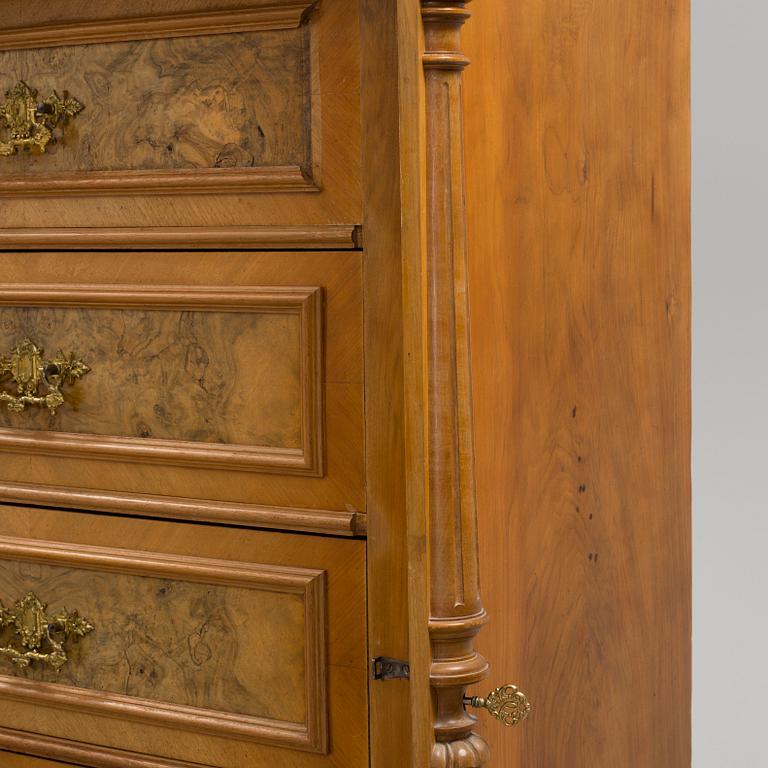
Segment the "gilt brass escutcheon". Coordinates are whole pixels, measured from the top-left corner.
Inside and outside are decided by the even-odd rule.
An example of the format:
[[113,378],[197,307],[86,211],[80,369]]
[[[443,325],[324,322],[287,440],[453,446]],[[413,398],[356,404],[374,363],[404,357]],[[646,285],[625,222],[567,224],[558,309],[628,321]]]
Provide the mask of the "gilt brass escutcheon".
[[[9,410],[15,412],[22,412],[28,404],[46,406],[53,415],[64,402],[60,387],[65,383],[72,384],[92,369],[72,354],[67,357],[60,351],[57,356],[50,360],[44,360],[44,350],[27,338],[6,356],[0,357],[0,380],[10,378],[17,388],[16,395],[0,390],[0,402],[6,402]],[[40,395],[39,390],[43,384],[48,391]]]
[[506,726],[511,727],[523,722],[529,715],[531,711],[531,705],[527,697],[514,685],[509,684],[499,687],[492,691],[485,697],[474,696],[465,698],[465,705],[486,710],[496,719]]
[[35,594],[31,592],[24,597],[16,601],[11,609],[6,609],[0,601],[0,628],[4,629],[11,628],[13,633],[8,645],[0,646],[0,656],[6,657],[18,668],[27,668],[34,662],[39,662],[59,671],[68,660],[65,644],[72,640],[78,640],[94,630],[94,626],[86,619],[79,616],[78,612],[64,609],[53,615],[47,615],[47,605],[41,602]]
[[65,122],[83,110],[84,105],[64,91],[62,99],[54,90],[45,100],[38,100],[38,90],[29,87],[26,83],[20,82],[6,92],[4,101],[0,102],[0,127],[5,126],[6,138],[0,140],[0,156],[8,156],[16,154],[20,149],[28,151],[34,149],[44,153],[49,143],[55,142],[53,131],[60,122]]

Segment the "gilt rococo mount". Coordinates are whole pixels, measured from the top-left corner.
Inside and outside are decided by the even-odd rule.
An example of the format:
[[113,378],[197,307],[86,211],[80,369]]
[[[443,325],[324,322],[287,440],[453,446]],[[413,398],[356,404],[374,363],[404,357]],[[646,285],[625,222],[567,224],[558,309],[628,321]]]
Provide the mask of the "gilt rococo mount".
[[64,90],[62,98],[54,91],[44,99],[39,99],[37,90],[20,81],[12,88],[6,91],[4,101],[0,102],[0,121],[6,135],[0,138],[0,156],[10,156],[20,151],[32,151],[45,152],[50,143],[56,143],[55,132],[59,123],[63,124],[83,110],[84,106]]

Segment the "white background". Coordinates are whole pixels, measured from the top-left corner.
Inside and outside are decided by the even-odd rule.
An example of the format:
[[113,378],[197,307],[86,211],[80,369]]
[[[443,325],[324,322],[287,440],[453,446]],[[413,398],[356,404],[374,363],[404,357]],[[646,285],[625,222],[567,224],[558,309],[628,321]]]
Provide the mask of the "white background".
[[764,0],[693,0],[693,133],[694,422],[693,463],[694,499],[694,768],[768,768],[768,433],[768,93],[768,3]]

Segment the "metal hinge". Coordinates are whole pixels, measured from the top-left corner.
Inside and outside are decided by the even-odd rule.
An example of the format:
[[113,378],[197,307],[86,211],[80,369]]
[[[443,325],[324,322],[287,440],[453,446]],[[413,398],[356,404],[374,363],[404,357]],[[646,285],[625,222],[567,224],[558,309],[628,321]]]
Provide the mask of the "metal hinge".
[[410,679],[410,666],[407,661],[381,656],[372,659],[372,676],[374,680]]

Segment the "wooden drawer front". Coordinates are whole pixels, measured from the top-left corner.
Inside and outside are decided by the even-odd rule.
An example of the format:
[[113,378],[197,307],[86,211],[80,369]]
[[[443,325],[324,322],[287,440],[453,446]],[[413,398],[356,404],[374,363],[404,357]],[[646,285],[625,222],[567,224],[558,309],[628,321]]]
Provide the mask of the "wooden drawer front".
[[[351,0],[327,0],[327,8],[316,8],[317,2],[216,2],[163,4],[161,16],[155,2],[110,2],[108,18],[103,9],[72,3],[33,3],[22,24],[15,9],[0,10],[0,95],[0,138],[0,194],[11,198],[19,196],[65,197],[60,204],[44,206],[45,216],[30,226],[149,224],[152,211],[169,213],[161,223],[180,223],[177,210],[128,204],[97,210],[85,201],[72,201],[71,195],[169,196],[266,194],[317,197],[321,189],[331,191],[300,224],[323,222],[316,213],[340,201],[332,186],[346,187],[342,195],[357,194],[357,78],[359,73],[354,33],[342,50],[329,51],[329,27],[343,20],[342,35],[356,18]],[[26,107],[44,103],[49,110],[62,109],[62,114],[18,119]],[[248,205],[238,198],[234,208],[250,212],[246,223],[254,223],[254,211],[270,216],[262,203]],[[226,220],[229,203],[205,205],[209,223],[220,216]],[[3,226],[26,226],[12,214]],[[27,200],[26,207],[41,214],[43,205]],[[336,134],[343,134],[345,142],[333,142]],[[343,175],[336,174],[336,167],[348,169]],[[194,211],[194,201],[181,206]]]
[[[2,509],[3,518],[15,515],[17,520],[0,528],[0,597],[7,613],[18,609],[14,602],[31,594],[48,605],[46,623],[63,609],[74,610],[94,628],[77,641],[70,638],[63,644],[67,659],[58,672],[42,659],[19,669],[0,651],[0,709],[4,725],[53,737],[71,737],[74,733],[81,742],[187,760],[199,754],[188,746],[196,743],[215,759],[210,764],[218,766],[231,764],[236,756],[262,755],[271,757],[264,765],[293,765],[298,752],[322,756],[317,765],[331,765],[331,715],[333,709],[339,720],[335,738],[340,738],[340,748],[365,751],[339,735],[338,728],[351,729],[355,735],[365,734],[366,659],[363,602],[364,549],[360,541],[320,540],[316,543],[294,535],[213,529],[171,523],[85,519],[86,515],[53,511]],[[0,633],[0,645],[23,653],[31,644],[25,645],[13,624]],[[33,532],[43,531],[46,539],[6,535],[21,532],[28,515],[42,515]],[[152,545],[158,533],[168,538],[159,552]],[[158,740],[152,736],[167,729],[177,732],[173,737]],[[25,721],[20,712],[35,709],[34,721]],[[114,727],[103,728],[104,717],[119,721]],[[46,654],[51,647],[44,643],[37,651]],[[64,721],[72,723],[71,731],[60,727]]]
[[[7,257],[8,274],[46,281],[0,284],[0,350],[8,357],[27,338],[44,350],[43,358],[73,353],[91,368],[83,377],[61,386],[64,402],[53,415],[45,405],[27,405],[22,412],[0,405],[0,448],[19,456],[0,470],[0,479],[17,483],[214,500],[224,502],[346,511],[359,503],[362,492],[362,436],[360,255],[354,252],[323,254],[26,254]],[[17,391],[12,372],[7,369],[3,385],[6,399]],[[74,268],[82,283],[63,282]],[[48,503],[79,505],[53,495]],[[118,275],[127,282],[104,282]]]

